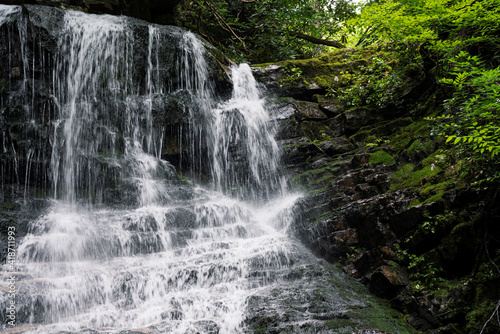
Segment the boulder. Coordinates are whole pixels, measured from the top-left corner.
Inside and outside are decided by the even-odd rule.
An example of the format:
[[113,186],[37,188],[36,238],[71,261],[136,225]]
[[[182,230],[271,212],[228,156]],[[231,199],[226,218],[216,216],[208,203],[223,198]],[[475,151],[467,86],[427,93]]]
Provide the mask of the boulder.
[[371,275],[369,280],[368,287],[372,293],[380,297],[389,298],[393,298],[403,289],[407,287],[410,283],[406,273],[402,268],[396,265],[382,265]]

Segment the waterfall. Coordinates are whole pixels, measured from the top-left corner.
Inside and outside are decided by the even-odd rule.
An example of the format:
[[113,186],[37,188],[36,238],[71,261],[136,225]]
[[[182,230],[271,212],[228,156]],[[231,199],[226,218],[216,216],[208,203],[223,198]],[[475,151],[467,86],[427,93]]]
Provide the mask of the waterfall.
[[[278,146],[274,138],[275,131],[267,110],[264,107],[264,103],[248,65],[242,64],[237,68],[233,68],[232,75],[234,87],[231,99],[214,110],[214,119],[212,132],[214,136],[213,161],[213,175],[217,190],[221,191],[230,189],[242,196],[247,191],[253,193],[251,197],[268,199],[272,193],[278,191],[284,194],[285,190],[285,183],[278,168],[279,162],[279,153]],[[237,186],[241,189],[233,189]]]
[[[127,42],[131,37],[118,17],[82,16],[75,12],[69,12],[65,15],[64,30],[57,46],[60,50],[54,71],[55,83],[55,96],[59,107],[55,130],[51,167],[54,183],[55,198],[61,197],[64,201],[74,203],[77,198],[77,188],[87,188],[91,195],[97,185],[97,175],[92,171],[93,157],[97,156],[99,150],[109,150],[113,155],[114,134],[118,131],[110,122],[108,103],[112,104],[125,96],[131,87],[128,75],[129,55]],[[137,126],[127,124],[128,128],[124,132],[124,137],[127,137],[127,150],[132,151],[137,147]],[[123,117],[129,124],[134,122],[126,109]]]
[[[374,302],[359,294],[337,270],[316,258],[288,233],[295,217],[294,204],[300,195],[287,191],[285,174],[280,166],[280,151],[275,138],[276,129],[249,65],[231,67],[232,94],[219,96],[208,45],[190,32],[153,25],[121,17],[101,16],[65,11],[50,62],[45,60],[35,67],[25,62],[26,76],[38,66],[49,76],[49,124],[51,204],[40,216],[30,222],[27,234],[19,242],[16,261],[16,322],[24,333],[246,333],[266,329],[293,333],[346,332],[366,328],[369,321],[359,315]],[[11,25],[21,13],[20,7],[0,6],[0,25]],[[161,120],[173,109],[184,119],[175,130]],[[0,319],[6,319],[9,299],[2,295]],[[42,154],[34,148],[28,151],[27,162]],[[178,152],[178,163],[167,161],[168,152]],[[6,264],[0,272],[2,279],[12,274]],[[382,310],[370,310],[370,317],[383,318]],[[33,17],[41,7],[27,7]],[[25,103],[27,110],[41,103]],[[173,55],[165,52],[166,46],[175,51]],[[2,329],[11,330],[8,324],[2,323]]]

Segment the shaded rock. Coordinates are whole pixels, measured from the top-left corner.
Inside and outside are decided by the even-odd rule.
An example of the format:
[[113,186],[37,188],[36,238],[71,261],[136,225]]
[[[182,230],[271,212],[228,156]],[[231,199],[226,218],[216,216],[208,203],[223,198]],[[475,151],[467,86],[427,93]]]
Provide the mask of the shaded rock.
[[325,121],[329,128],[328,134],[334,137],[344,136],[346,130],[345,125],[345,118],[344,114],[341,114],[336,116]]
[[51,0],[6,0],[4,4],[16,5],[34,4],[65,9],[70,9],[89,13],[98,14],[125,15],[161,24],[175,24],[173,13],[180,0],[166,0],[164,1],[156,0],[143,1],[137,0]]
[[371,124],[380,118],[380,116],[375,109],[369,109],[362,108],[358,109],[350,110],[344,113],[345,121],[345,126],[346,130],[352,133],[360,129],[366,125]]
[[322,142],[319,146],[322,151],[326,154],[331,156],[334,155],[348,152],[354,149],[356,147],[346,139],[342,137],[338,137],[336,138],[332,138],[329,140]]
[[288,69],[278,63],[263,67],[252,67],[253,73],[257,80],[265,84],[267,91],[275,95],[281,97],[292,97],[298,100],[304,100],[311,101],[313,96],[319,92],[324,94],[324,89],[317,84],[311,83],[306,84],[302,78],[297,78],[290,80],[289,76],[290,76]]
[[296,116],[295,114],[296,119],[300,120],[307,119],[326,119],[327,117],[322,111],[317,103],[313,102],[301,101],[296,101],[295,105],[296,107]]
[[392,298],[396,296],[401,290],[408,286],[410,282],[407,275],[401,267],[395,266],[383,265],[378,268],[370,277],[369,281],[368,286],[371,292],[378,296],[388,298]]
[[319,104],[320,109],[326,114],[330,117],[334,117],[342,113],[342,109],[339,107],[338,102],[334,103],[333,102],[329,103],[325,102],[323,102]]
[[467,222],[458,225],[453,229],[449,235],[444,238],[436,250],[438,256],[448,275],[452,277],[458,275],[463,275],[471,272],[474,267],[476,258],[476,245],[474,241],[474,237],[477,232],[475,231],[472,223]]

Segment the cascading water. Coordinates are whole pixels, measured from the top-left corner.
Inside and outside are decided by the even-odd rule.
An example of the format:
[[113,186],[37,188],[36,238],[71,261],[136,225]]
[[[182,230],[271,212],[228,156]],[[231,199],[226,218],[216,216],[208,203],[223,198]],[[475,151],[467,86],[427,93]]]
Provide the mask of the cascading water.
[[[285,182],[278,171],[279,153],[278,146],[274,138],[274,130],[268,113],[265,109],[249,66],[243,63],[239,68],[233,69],[232,76],[234,86],[233,95],[231,99],[214,110],[213,139],[214,146],[213,151],[213,169],[214,181],[217,191],[232,190],[242,196],[251,191],[251,198],[269,199],[271,195],[277,191],[283,195],[285,191]],[[241,189],[231,189],[237,186]]]
[[[52,203],[45,213],[30,223],[29,230],[17,249],[17,323],[24,332],[47,333],[237,333],[261,331],[271,327],[297,333],[337,332],[344,333],[367,327],[355,315],[357,310],[371,307],[355,292],[347,292],[347,283],[333,283],[341,274],[325,266],[285,232],[294,219],[293,206],[299,195],[287,193],[284,178],[279,169],[279,149],[274,137],[275,131],[248,64],[232,68],[233,93],[226,101],[219,99],[208,69],[206,45],[191,33],[178,30],[168,31],[177,41],[178,54],[171,58],[158,52],[167,35],[162,27],[150,25],[140,31],[147,41],[146,50],[138,50],[126,18],[90,15],[68,11],[58,34],[50,94],[55,116],[51,121],[50,162],[53,196]],[[184,146],[180,166],[188,160],[190,168],[177,171],[163,159],[166,128],[155,120],[155,112],[181,96],[192,102],[180,104],[188,120],[187,125],[180,126],[178,137]],[[0,25],[10,23],[12,15],[21,13],[18,7],[1,6]],[[180,177],[178,173],[194,176],[204,174],[212,183],[200,185]],[[146,68],[141,72],[133,65],[140,51]],[[0,297],[1,317],[6,318],[7,297]],[[1,272],[4,278],[11,274],[5,266]],[[14,329],[2,324],[7,331]]]

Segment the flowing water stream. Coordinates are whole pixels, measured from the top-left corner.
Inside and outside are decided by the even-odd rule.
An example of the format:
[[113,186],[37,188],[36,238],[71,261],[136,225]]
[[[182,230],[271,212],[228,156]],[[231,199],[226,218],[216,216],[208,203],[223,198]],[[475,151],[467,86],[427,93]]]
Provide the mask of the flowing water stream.
[[[16,325],[25,333],[249,333],[274,327],[276,332],[305,333],[350,333],[369,327],[372,319],[383,319],[388,328],[397,328],[355,284],[354,289],[341,274],[315,257],[287,233],[296,216],[293,205],[301,195],[287,191],[285,176],[280,167],[279,148],[274,138],[275,128],[249,66],[245,64],[231,68],[232,94],[220,98],[210,73],[209,52],[205,43],[188,31],[151,25],[141,31],[144,36],[141,54],[127,18],[93,15],[66,11],[57,34],[56,53],[52,54],[50,98],[52,115],[50,119],[50,206],[30,224],[27,235],[19,242],[16,261]],[[164,159],[166,128],[155,114],[180,96],[191,102],[181,104],[188,122],[177,128],[182,161],[177,168]],[[22,42],[28,22],[11,17],[21,14],[19,7],[0,6],[0,25],[16,24]],[[161,46],[173,40],[177,53],[171,56],[161,53]],[[23,66],[25,82],[30,86],[30,65],[28,60]],[[4,320],[9,299],[4,295],[0,300]],[[142,53],[143,75],[133,66]],[[35,104],[26,102],[27,113],[38,113],[31,109]],[[4,279],[10,274],[6,264],[1,271]],[[370,316],[361,315],[363,309],[372,309]],[[50,63],[46,60],[33,58],[33,62]],[[14,333],[14,329],[4,324],[3,329]]]

